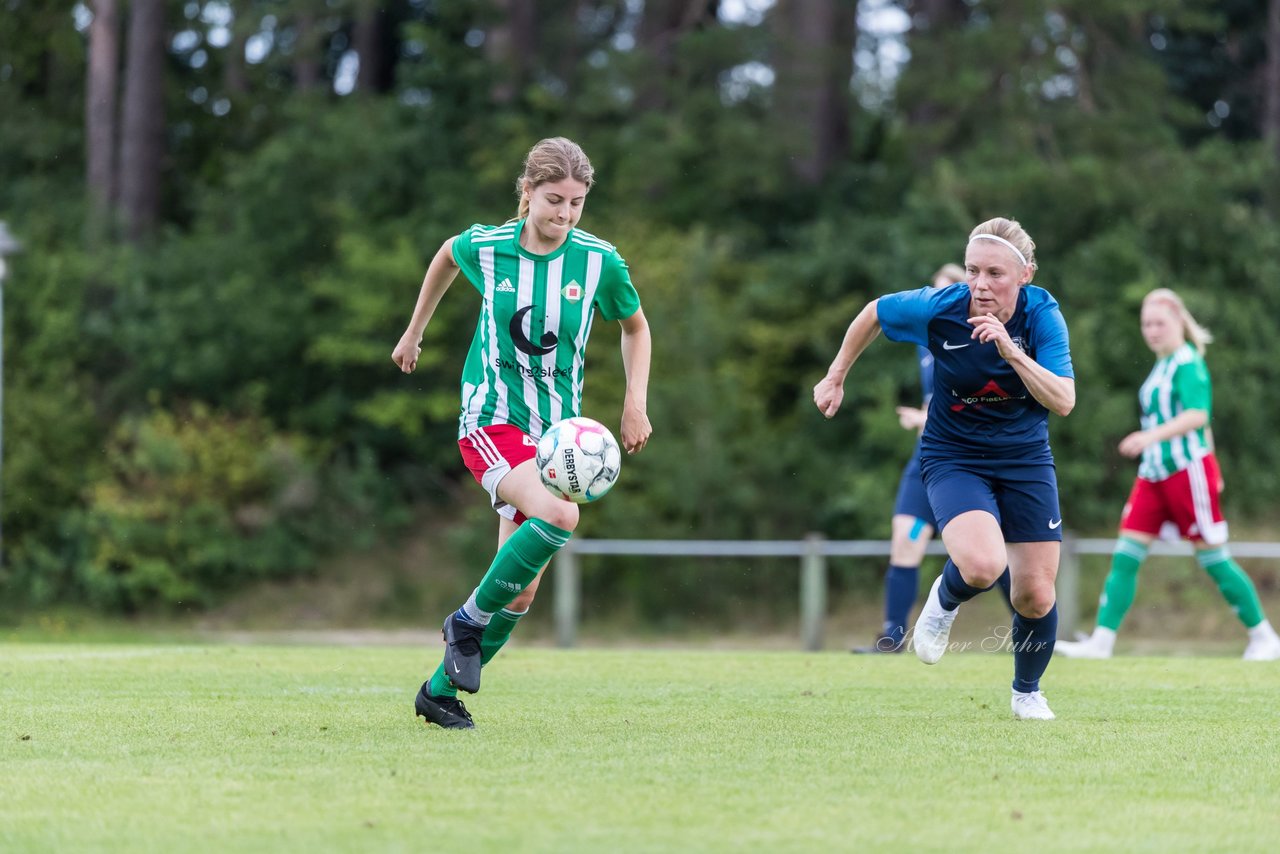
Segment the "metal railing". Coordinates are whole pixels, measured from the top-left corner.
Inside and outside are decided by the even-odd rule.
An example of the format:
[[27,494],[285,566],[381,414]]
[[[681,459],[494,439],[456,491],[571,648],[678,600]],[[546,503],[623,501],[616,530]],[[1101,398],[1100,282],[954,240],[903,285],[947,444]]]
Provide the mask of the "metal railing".
[[[581,609],[581,556],[608,555],[675,557],[791,557],[799,559],[800,636],[803,649],[814,651],[822,649],[827,601],[829,557],[889,557],[889,540],[828,540],[820,534],[809,534],[802,540],[641,540],[599,539],[571,540],[555,557],[553,567],[555,629],[557,642],[562,648],[575,645]],[[1057,584],[1060,635],[1069,636],[1079,622],[1079,557],[1086,555],[1111,555],[1115,539],[1080,539],[1067,535],[1064,539]],[[1232,556],[1242,558],[1280,558],[1280,543],[1246,542],[1230,544]],[[1155,556],[1193,555],[1190,543],[1157,541],[1152,544],[1149,554]],[[929,544],[928,555],[946,555],[941,543],[935,540]]]

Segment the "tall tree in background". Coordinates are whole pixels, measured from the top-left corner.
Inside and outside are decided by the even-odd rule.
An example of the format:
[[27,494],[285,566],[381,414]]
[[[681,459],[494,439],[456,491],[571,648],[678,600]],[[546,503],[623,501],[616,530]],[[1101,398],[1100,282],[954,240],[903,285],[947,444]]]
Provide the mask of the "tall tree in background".
[[534,58],[538,48],[538,18],[535,0],[496,0],[495,5],[501,17],[488,31],[485,46],[485,54],[498,72],[490,95],[497,104],[511,103],[524,88],[532,75]]
[[772,12],[775,37],[775,112],[793,159],[795,174],[809,184],[819,184],[847,148],[850,131],[850,82],[852,74],[852,56],[857,34],[856,5],[842,0],[794,0],[776,5]]
[[87,187],[95,217],[103,217],[109,213],[115,201],[116,187],[116,119],[119,58],[119,18],[116,0],[97,0],[92,5],[93,19],[89,29],[85,108]]
[[293,88],[300,92],[307,92],[319,87],[322,73],[321,58],[322,33],[315,14],[306,8],[297,12],[293,25],[295,32],[292,66]]
[[231,39],[226,51],[223,72],[223,84],[227,94],[234,96],[242,96],[248,93],[249,87],[245,64],[245,49],[248,38],[251,33],[251,18],[237,12],[231,26]]
[[[908,47],[932,36],[935,41],[935,49],[941,36],[961,26],[967,18],[969,6],[964,0],[909,0],[905,6],[911,21],[911,27],[906,37]],[[907,111],[906,120],[913,126],[929,125],[940,120],[946,105],[936,98],[923,97],[915,100]],[[965,57],[952,55],[945,51],[940,51],[939,60],[949,64],[963,62]],[[921,60],[913,49],[913,61]]]
[[643,110],[660,110],[668,105],[667,89],[675,73],[678,43],[685,35],[697,28],[716,23],[719,3],[715,0],[646,0],[637,35],[637,48],[643,60],[645,69],[637,98],[637,105]]
[[395,52],[394,16],[389,3],[384,0],[362,0],[357,6],[353,37],[354,47],[359,58],[359,73],[357,79],[357,87],[360,91],[370,93],[385,93],[391,90],[394,82]]
[[1266,35],[1266,47],[1267,57],[1262,88],[1265,100],[1263,114],[1263,135],[1271,144],[1276,164],[1280,166],[1280,0],[1269,0],[1268,9]]
[[127,238],[136,241],[148,235],[159,222],[161,194],[161,177],[165,147],[164,90],[165,36],[164,0],[132,0],[126,50],[124,105],[121,144],[119,207]]

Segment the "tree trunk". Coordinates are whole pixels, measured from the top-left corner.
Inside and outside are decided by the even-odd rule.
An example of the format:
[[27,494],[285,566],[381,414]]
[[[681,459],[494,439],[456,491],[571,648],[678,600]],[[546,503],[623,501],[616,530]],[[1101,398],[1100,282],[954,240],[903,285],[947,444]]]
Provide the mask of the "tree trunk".
[[294,86],[296,90],[306,92],[318,87],[321,80],[321,65],[320,36],[315,15],[309,12],[299,12],[296,22],[297,37],[294,46],[294,55],[292,65]]
[[359,7],[353,35],[354,46],[359,58],[359,71],[356,84],[360,91],[372,93],[385,93],[392,89],[394,74],[394,42],[391,31],[391,20],[385,0],[363,0]]
[[781,127],[785,129],[795,174],[804,182],[815,185],[826,178],[832,166],[849,144],[850,86],[853,64],[852,55],[857,33],[855,4],[844,0],[791,0],[774,7],[773,17],[776,39],[774,110]]
[[1266,37],[1267,59],[1263,86],[1264,102],[1262,129],[1262,137],[1270,142],[1276,162],[1280,165],[1280,0],[1270,0],[1268,7]]
[[637,106],[644,111],[664,110],[668,103],[667,90],[675,73],[677,45],[685,34],[715,21],[718,13],[719,0],[646,0],[637,35],[637,46],[646,63],[647,69],[641,89],[637,97]]
[[498,76],[491,90],[491,96],[495,103],[504,104],[511,103],[528,84],[533,68],[533,62],[538,46],[537,15],[536,0],[497,0],[496,5],[501,13],[501,20],[491,28],[487,35],[486,46],[486,56],[498,71]]
[[[915,46],[911,52],[921,48],[917,36],[944,33],[963,24],[967,18],[969,7],[964,0],[910,0],[907,9],[911,18],[911,29],[908,36],[908,47]],[[931,99],[922,99],[907,111],[907,123],[912,126],[927,125],[937,121],[944,112],[944,106]]]
[[93,19],[89,29],[85,116],[87,185],[95,220],[109,213],[115,201],[116,131],[117,94],[119,77],[119,18],[116,0],[96,0],[92,5]]
[[231,40],[227,47],[227,54],[225,59],[223,84],[228,94],[234,96],[246,95],[249,89],[246,68],[245,50],[248,37],[248,22],[238,14],[231,25]]
[[135,242],[150,233],[159,221],[162,160],[165,154],[163,79],[165,52],[164,0],[132,0],[127,45],[121,155],[119,207],[127,238]]

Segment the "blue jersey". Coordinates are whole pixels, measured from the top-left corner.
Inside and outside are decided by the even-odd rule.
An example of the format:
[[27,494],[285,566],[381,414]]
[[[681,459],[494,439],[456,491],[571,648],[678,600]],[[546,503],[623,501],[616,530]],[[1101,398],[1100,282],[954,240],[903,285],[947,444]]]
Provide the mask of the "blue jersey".
[[[1012,366],[1000,356],[996,345],[972,339],[973,326],[969,324],[971,293],[966,282],[942,288],[927,287],[880,297],[876,313],[887,338],[925,346],[934,357],[932,394],[921,444],[923,458],[992,459],[1030,463],[1053,462],[1048,440],[1048,410],[1034,399]],[[1014,312],[1005,327],[1014,344],[1054,375],[1074,378],[1066,325],[1055,299],[1045,290],[1029,284],[1020,290]]]

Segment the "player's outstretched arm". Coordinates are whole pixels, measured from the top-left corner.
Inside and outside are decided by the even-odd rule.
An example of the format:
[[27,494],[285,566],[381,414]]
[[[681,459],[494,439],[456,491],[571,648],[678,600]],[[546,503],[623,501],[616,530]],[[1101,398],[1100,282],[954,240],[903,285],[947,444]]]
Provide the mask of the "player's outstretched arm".
[[1125,457],[1137,458],[1146,447],[1184,435],[1207,425],[1209,420],[1209,413],[1203,409],[1187,409],[1169,421],[1153,429],[1136,431],[1129,434],[1120,442],[1118,449]]
[[621,349],[626,381],[626,388],[621,426],[621,438],[624,449],[630,454],[640,452],[646,445],[652,429],[647,413],[647,394],[652,348],[650,329],[642,309],[638,309],[634,314],[619,321],[622,328]]
[[855,318],[847,329],[841,346],[826,375],[813,389],[813,398],[816,406],[825,417],[830,418],[836,414],[843,400],[845,378],[854,363],[864,350],[879,334],[881,330],[877,314],[878,300],[871,300]]
[[441,298],[456,276],[459,269],[452,255],[453,237],[442,244],[429,265],[409,324],[393,351],[392,359],[403,372],[410,373],[416,368],[423,334]]

